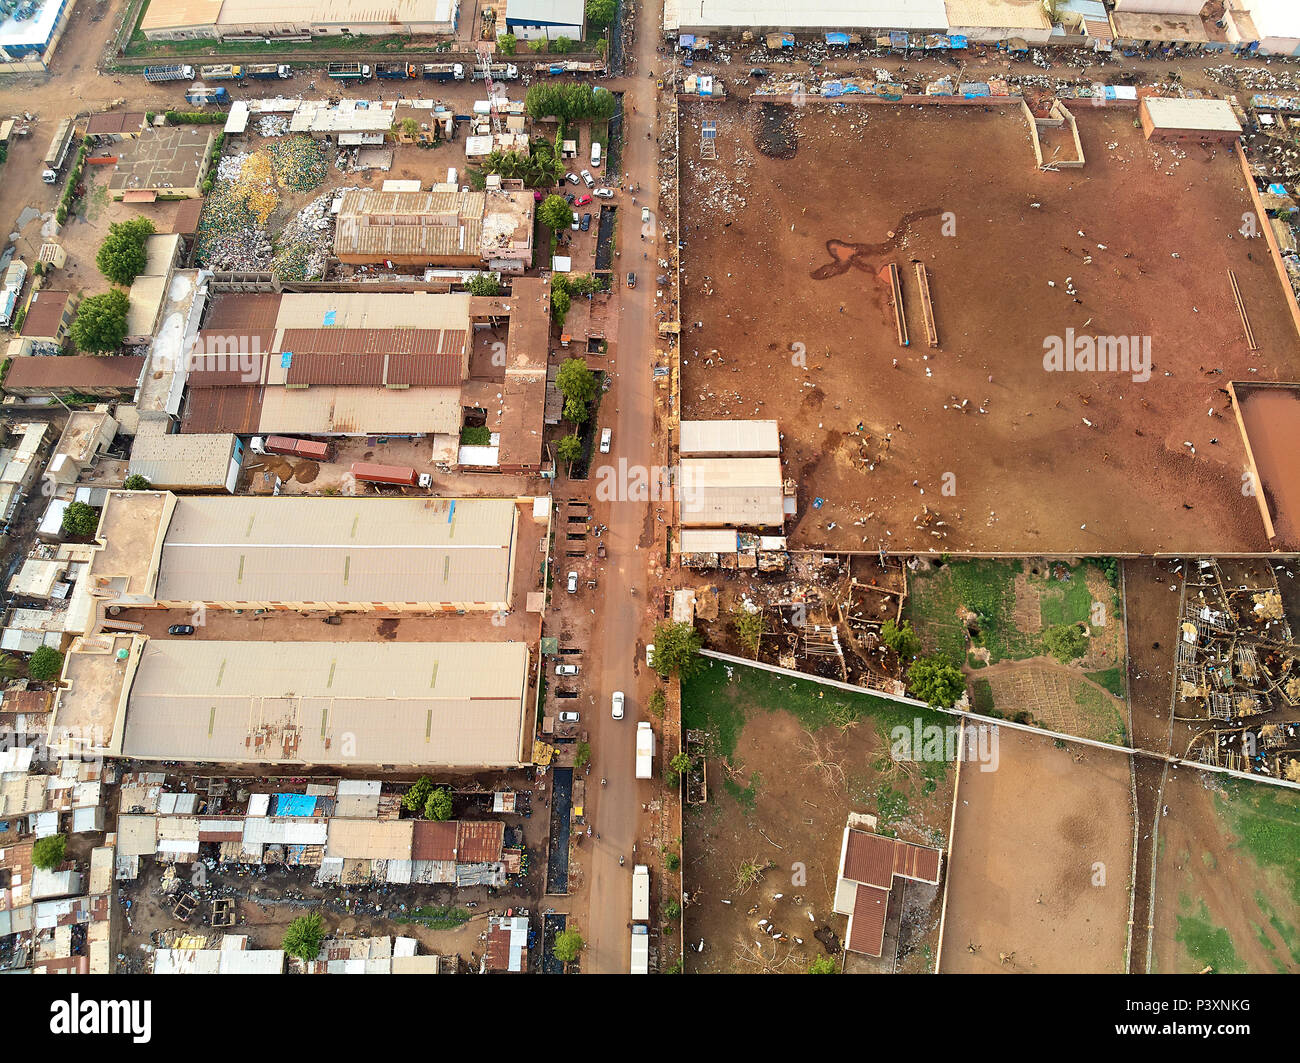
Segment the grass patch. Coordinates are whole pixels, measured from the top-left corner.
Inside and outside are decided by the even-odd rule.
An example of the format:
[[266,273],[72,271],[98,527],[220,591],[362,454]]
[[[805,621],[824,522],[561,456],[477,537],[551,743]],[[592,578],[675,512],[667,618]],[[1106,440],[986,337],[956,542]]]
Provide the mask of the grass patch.
[[961,661],[966,655],[967,632],[957,615],[960,609],[969,609],[977,615],[976,625],[980,633],[974,644],[989,649],[989,662],[1034,655],[1036,640],[1031,641],[1016,630],[1011,623],[1014,607],[1014,580],[1023,568],[1021,561],[1000,561],[977,559],[946,564],[942,568],[914,577],[907,613],[926,647],[947,653],[954,661]]
[[1197,967],[1211,966],[1216,973],[1243,973],[1245,969],[1226,930],[1210,923],[1208,909],[1202,899],[1198,914],[1178,915],[1176,939],[1185,949]]
[[748,786],[742,788],[739,783],[730,778],[724,779],[724,790],[747,812],[752,812],[754,808],[761,778],[758,772],[752,772],[750,778]]
[[1115,667],[1106,670],[1085,673],[1086,677],[1104,688],[1116,697],[1121,699],[1125,698],[1124,677],[1120,668]]
[[1111,699],[1104,693],[1095,687],[1081,682],[1072,682],[1075,702],[1091,719],[1092,725],[1082,737],[1094,738],[1119,745],[1126,745],[1126,727],[1122,716]]
[[[1255,897],[1258,907],[1268,919],[1269,923],[1289,953],[1292,961],[1300,965],[1300,940],[1295,926],[1281,919],[1262,892],[1257,891]],[[1266,941],[1271,951],[1274,947],[1270,941]]]
[[748,711],[789,711],[805,727],[814,732],[829,724],[842,725],[863,719],[873,719],[886,735],[895,725],[911,728],[913,720],[919,717],[923,725],[948,723],[950,718],[931,710],[899,704],[866,693],[858,694],[824,687],[812,681],[789,678],[766,671],[709,660],[697,674],[682,684],[682,726],[712,732],[720,755],[733,756]]
[[994,701],[989,681],[981,679],[974,681],[972,689],[972,703],[974,711],[981,715],[990,715],[994,709]]
[[1282,878],[1294,903],[1300,906],[1300,795],[1272,787],[1233,780],[1227,784],[1227,798],[1216,797],[1216,808],[1227,817],[1240,846],[1249,852],[1257,864],[1263,868],[1276,871]]
[[399,923],[418,924],[434,930],[454,929],[469,921],[471,917],[469,910],[452,906],[421,906],[413,909],[405,915],[394,917],[393,921]]
[[149,57],[153,58],[246,55],[272,56],[291,53],[336,52],[401,52],[408,49],[421,52],[441,51],[437,41],[416,39],[406,35],[394,35],[382,37],[366,37],[362,43],[352,36],[323,36],[300,42],[259,39],[222,42],[210,39],[167,41],[149,41],[138,28],[125,51],[125,56],[130,58]]

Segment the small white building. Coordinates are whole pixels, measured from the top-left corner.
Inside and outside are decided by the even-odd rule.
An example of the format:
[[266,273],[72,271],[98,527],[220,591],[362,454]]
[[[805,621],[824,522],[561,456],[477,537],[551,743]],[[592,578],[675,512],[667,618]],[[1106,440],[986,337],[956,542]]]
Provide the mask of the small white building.
[[[498,9],[498,35],[510,34],[521,40],[555,40],[562,37],[575,41],[582,41],[585,16],[585,0],[506,0]],[[504,6],[504,19],[499,13]]]

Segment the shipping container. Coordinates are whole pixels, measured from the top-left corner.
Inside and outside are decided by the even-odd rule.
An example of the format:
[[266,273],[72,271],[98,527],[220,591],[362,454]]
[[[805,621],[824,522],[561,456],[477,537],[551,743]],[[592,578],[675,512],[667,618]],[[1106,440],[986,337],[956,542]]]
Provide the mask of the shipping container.
[[366,462],[354,462],[351,467],[351,472],[355,480],[366,482],[391,484],[407,486],[416,486],[417,476],[415,469],[411,467],[386,465]]

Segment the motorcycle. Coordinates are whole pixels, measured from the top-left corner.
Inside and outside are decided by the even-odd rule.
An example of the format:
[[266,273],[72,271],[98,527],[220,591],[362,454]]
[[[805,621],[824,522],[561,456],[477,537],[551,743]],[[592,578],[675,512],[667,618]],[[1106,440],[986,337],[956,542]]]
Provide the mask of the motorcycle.
[[625,857],[622,855],[620,855],[619,860],[619,866],[621,867],[625,865]]
[[601,780],[601,786],[604,787],[607,785],[607,781],[604,777]]

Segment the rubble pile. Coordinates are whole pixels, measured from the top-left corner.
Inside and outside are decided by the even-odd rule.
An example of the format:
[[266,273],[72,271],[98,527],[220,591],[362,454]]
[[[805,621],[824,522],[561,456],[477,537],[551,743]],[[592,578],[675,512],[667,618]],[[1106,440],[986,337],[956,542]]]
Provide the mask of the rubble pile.
[[332,218],[330,206],[334,193],[327,193],[318,197],[294,215],[278,238],[276,252],[270,264],[271,269],[280,280],[323,280],[332,244]]

